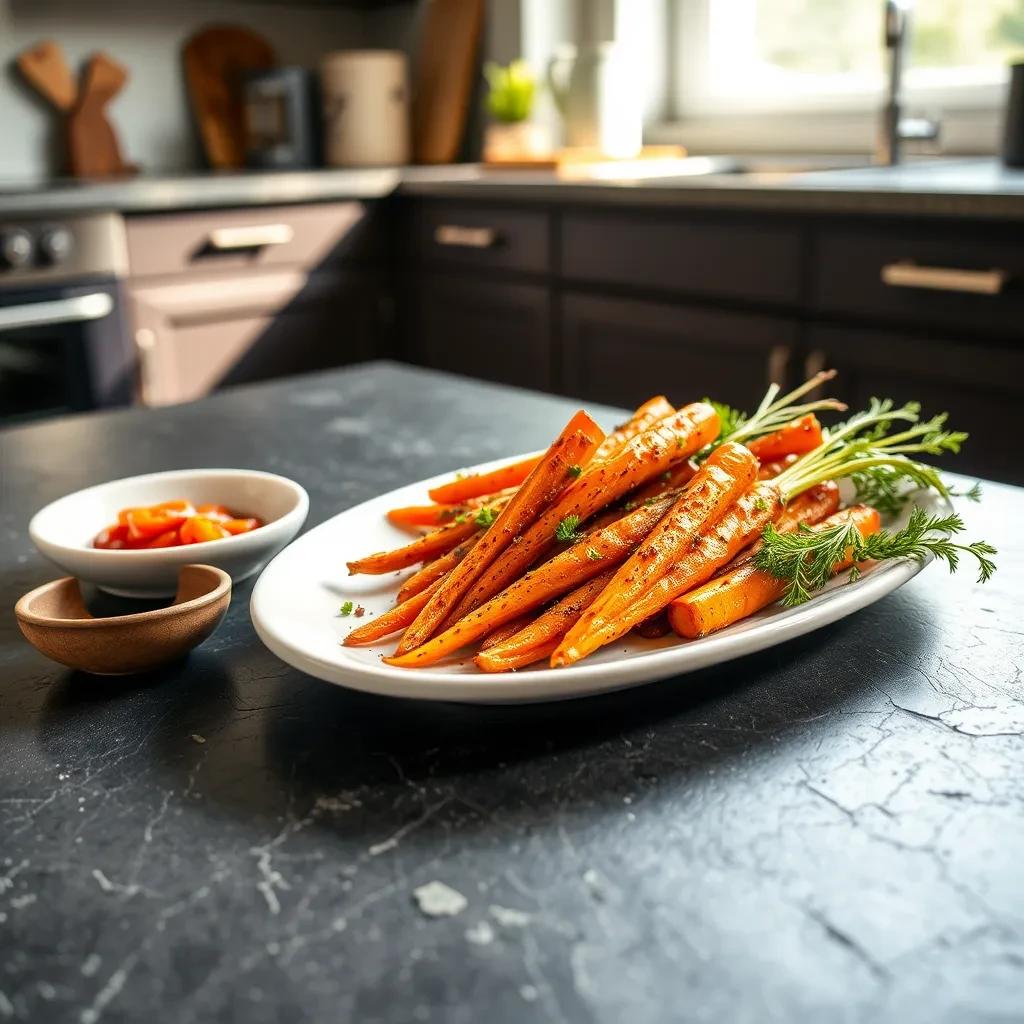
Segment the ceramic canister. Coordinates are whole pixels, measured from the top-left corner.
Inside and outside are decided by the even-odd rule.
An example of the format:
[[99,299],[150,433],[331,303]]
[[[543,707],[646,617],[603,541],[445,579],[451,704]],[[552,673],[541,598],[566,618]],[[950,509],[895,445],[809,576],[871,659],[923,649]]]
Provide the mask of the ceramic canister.
[[321,89],[324,108],[324,156],[326,164],[334,166],[396,165],[408,163],[410,156],[410,134],[408,68],[406,55],[400,51],[372,50],[352,50],[329,54],[323,59],[321,67]]

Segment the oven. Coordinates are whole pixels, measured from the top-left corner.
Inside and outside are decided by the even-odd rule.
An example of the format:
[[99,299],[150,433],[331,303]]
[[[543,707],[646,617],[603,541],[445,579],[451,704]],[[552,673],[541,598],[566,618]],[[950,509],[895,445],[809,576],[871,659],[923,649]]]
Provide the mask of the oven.
[[26,222],[0,228],[0,424],[7,425],[58,414],[131,404],[135,391],[136,372],[117,265],[103,242],[115,237],[105,216],[92,216],[62,224],[55,243],[53,224]]

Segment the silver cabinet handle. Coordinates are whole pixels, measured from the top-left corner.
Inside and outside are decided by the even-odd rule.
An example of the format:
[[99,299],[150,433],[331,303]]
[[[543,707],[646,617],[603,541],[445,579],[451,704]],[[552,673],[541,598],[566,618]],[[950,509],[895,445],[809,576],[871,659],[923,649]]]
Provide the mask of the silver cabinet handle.
[[139,397],[142,404],[146,406],[154,406],[158,404],[159,387],[158,376],[156,369],[156,336],[154,330],[147,328],[140,328],[135,333],[135,339],[138,356],[139,386]]
[[208,243],[211,248],[218,251],[227,251],[262,247],[285,244],[294,238],[294,230],[290,224],[270,224],[219,228],[211,231],[208,236]]
[[15,305],[0,309],[0,330],[34,327],[99,320],[110,314],[114,307],[114,301],[108,293],[100,292],[62,299]]
[[905,261],[883,265],[881,272],[881,278],[884,284],[893,287],[926,289],[988,295],[999,294],[1011,275],[1006,271],[997,269],[985,270],[974,270],[926,266]]
[[481,249],[491,248],[495,246],[499,239],[498,233],[495,229],[487,227],[473,227],[457,225],[440,225],[435,229],[434,239],[437,244],[442,246]]

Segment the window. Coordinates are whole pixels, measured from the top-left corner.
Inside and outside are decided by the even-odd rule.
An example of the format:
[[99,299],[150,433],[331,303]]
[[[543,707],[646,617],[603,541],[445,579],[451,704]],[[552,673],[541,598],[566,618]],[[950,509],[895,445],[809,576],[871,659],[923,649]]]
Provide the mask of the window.
[[[864,109],[874,104],[883,85],[882,4],[880,0],[679,0],[679,33],[673,61],[682,69],[677,76],[677,106],[682,114],[746,113],[763,110]],[[996,104],[1009,62],[1024,59],[1024,0],[917,0],[910,15],[910,46],[903,83],[910,103],[984,107]]]

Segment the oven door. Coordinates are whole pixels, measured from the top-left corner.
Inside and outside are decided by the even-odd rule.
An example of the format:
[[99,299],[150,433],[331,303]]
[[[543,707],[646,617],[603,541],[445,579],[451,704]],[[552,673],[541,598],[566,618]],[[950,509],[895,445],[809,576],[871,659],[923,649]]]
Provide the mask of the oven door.
[[0,422],[6,423],[130,402],[134,389],[134,373],[116,281],[100,281],[93,284],[18,291],[0,291]]

